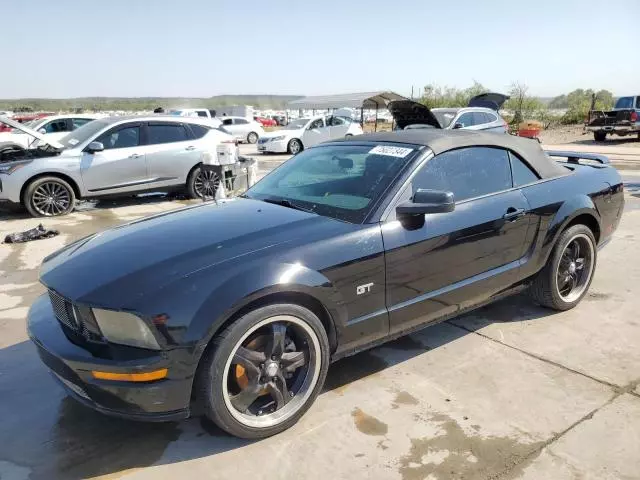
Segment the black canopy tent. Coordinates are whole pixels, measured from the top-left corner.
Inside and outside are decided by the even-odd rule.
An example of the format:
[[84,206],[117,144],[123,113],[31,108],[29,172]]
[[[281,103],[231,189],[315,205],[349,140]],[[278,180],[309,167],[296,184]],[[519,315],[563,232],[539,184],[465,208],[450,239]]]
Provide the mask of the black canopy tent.
[[317,96],[306,97],[288,102],[288,108],[294,110],[310,109],[313,110],[327,110],[341,108],[360,108],[361,114],[361,124],[365,123],[363,113],[364,109],[376,109],[375,128],[377,132],[378,114],[379,107],[386,108],[389,102],[399,100],[408,100],[408,98],[391,91],[376,91],[374,92],[365,92],[345,94]]

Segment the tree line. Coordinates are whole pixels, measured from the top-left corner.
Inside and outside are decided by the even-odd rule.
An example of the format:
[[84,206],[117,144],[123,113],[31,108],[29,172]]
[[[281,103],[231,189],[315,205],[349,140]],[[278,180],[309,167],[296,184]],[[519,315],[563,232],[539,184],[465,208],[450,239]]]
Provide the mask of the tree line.
[[[607,110],[612,108],[614,104],[614,97],[612,92],[603,89],[598,91],[591,89],[577,89],[567,94],[559,95],[546,102],[529,94],[529,89],[526,84],[519,82],[513,82],[506,93],[511,97],[504,105],[503,110],[509,113],[510,123],[517,124],[524,120],[537,120],[543,123],[545,128],[552,124],[578,124],[584,121],[594,101],[594,108],[600,110]],[[470,87],[462,89],[452,87],[430,84],[424,87],[422,95],[419,101],[430,108],[447,107],[466,107],[471,97],[491,91],[478,82],[474,82]],[[554,110],[566,110],[561,114],[555,113]]]

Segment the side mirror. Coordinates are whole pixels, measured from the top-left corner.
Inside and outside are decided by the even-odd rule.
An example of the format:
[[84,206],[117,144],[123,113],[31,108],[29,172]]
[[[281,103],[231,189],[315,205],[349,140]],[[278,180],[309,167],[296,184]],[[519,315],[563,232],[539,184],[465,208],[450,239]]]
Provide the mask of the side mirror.
[[415,193],[411,201],[404,202],[396,207],[396,212],[398,216],[410,216],[437,213],[445,213],[454,211],[455,207],[454,194],[450,192],[436,190],[419,189]]
[[38,131],[38,133],[45,135],[47,133],[45,129],[44,128],[40,128]]
[[465,126],[461,123],[455,123],[453,127],[451,128],[456,129],[460,129],[464,127]]
[[104,150],[104,145],[100,142],[95,141],[90,143],[89,144],[86,149],[86,151],[90,153],[94,153],[99,152]]

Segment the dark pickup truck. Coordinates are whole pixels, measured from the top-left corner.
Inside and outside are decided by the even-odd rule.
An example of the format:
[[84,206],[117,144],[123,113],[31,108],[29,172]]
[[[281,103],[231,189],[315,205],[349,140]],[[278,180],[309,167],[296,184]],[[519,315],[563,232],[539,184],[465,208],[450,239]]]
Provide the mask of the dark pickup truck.
[[595,141],[605,141],[607,134],[624,136],[637,134],[640,139],[640,95],[638,96],[632,96],[620,97],[616,102],[614,109],[610,111],[591,110],[585,128],[586,131],[593,131]]

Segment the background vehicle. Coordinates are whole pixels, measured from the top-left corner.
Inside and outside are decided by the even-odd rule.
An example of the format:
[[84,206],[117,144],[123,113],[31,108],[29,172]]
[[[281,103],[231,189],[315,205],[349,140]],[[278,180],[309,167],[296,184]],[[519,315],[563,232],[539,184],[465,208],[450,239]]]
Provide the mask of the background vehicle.
[[[70,115],[55,115],[49,116],[32,121],[27,124],[32,130],[36,130],[50,140],[56,141],[62,138],[72,131],[96,119],[103,118],[105,115],[95,114],[72,114]],[[31,147],[35,147],[40,144],[40,140],[36,139],[27,134],[15,132],[23,142],[32,140],[24,146]]]
[[231,134],[239,141],[255,144],[258,141],[259,137],[264,135],[264,131],[261,124],[255,121],[251,121],[242,117],[225,116],[221,118],[223,129]]
[[264,127],[273,127],[277,126],[277,123],[275,119],[257,116],[254,116],[254,121],[258,122]]
[[67,214],[72,211],[77,198],[98,198],[103,196],[129,195],[146,191],[167,191],[185,189],[191,197],[199,197],[214,179],[201,173],[200,165],[205,151],[215,155],[217,145],[221,142],[235,142],[232,136],[212,127],[206,119],[153,115],[155,116],[109,117],[89,122],[56,142],[39,133],[8,119],[1,120],[39,139],[42,144],[33,149],[24,149],[8,146],[0,149],[0,201],[22,204],[32,216],[51,216]]
[[624,205],[623,187],[618,171],[606,165],[606,158],[586,154],[596,165],[580,164],[581,153],[555,152],[570,162],[557,163],[544,154],[537,142],[508,135],[424,129],[370,135],[321,144],[292,158],[252,187],[243,197],[212,206],[205,204],[141,220],[84,239],[48,257],[42,265],[40,281],[50,290],[31,307],[27,328],[43,359],[76,399],[103,412],[142,420],[174,420],[188,416],[192,395],[196,396],[206,415],[229,433],[250,439],[270,436],[291,426],[305,413],[322,388],[329,362],[528,288],[536,302],[558,311],[573,308],[585,296],[594,273],[598,248],[607,243],[618,225]]
[[186,108],[181,109],[170,109],[168,113],[171,115],[191,117],[197,117],[206,118],[210,119],[211,123],[214,127],[218,127],[221,123],[220,119],[216,115],[216,110],[208,109]]
[[325,141],[337,139],[347,136],[359,135],[363,133],[359,124],[352,122],[349,118],[330,115],[331,116],[317,116],[310,118],[303,118],[294,120],[284,127],[276,131],[265,133],[258,141],[257,149],[261,152],[287,153],[296,154],[304,149]]
[[[430,128],[481,130],[502,133],[508,133],[508,124],[499,116],[498,111],[509,97],[505,95],[494,93],[486,93],[472,98],[466,108],[435,108],[431,109],[419,103],[411,101],[399,101],[393,102],[389,109],[396,122],[398,128],[403,129]],[[433,116],[437,121],[437,126],[433,121]]]
[[609,111],[590,110],[585,130],[593,132],[595,141],[605,141],[607,134],[624,136],[637,134],[640,139],[640,96],[628,96],[621,97],[617,100],[613,110]]

